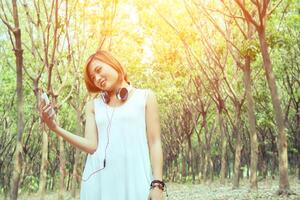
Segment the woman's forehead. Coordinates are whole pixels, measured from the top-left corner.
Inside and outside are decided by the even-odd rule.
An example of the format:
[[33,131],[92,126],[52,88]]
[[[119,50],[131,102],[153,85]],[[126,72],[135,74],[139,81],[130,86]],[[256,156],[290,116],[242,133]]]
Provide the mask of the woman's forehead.
[[90,63],[89,67],[91,68],[89,69],[93,69],[98,66],[107,65],[107,64],[103,62],[98,59],[93,59]]

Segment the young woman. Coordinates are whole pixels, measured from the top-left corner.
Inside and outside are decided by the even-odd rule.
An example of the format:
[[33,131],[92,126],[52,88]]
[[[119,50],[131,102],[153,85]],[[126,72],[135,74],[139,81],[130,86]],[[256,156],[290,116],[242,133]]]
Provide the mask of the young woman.
[[62,128],[56,123],[54,115],[49,112],[52,104],[39,106],[42,119],[50,129],[70,143],[88,154],[82,177],[80,196],[81,200],[163,200],[164,183],[162,179],[163,153],[162,155],[161,135],[158,106],[154,92],[149,89],[145,89],[135,88],[129,84],[124,68],[121,65],[111,54],[105,51],[98,51],[89,57],[84,69],[84,74],[87,91],[101,94],[86,104],[86,114],[85,133],[83,138]]

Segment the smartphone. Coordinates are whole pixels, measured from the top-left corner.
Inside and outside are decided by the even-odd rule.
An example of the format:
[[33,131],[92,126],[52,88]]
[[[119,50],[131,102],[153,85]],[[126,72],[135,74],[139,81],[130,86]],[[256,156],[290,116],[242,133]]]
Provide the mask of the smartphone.
[[[50,101],[46,93],[44,91],[41,96],[42,100],[45,102],[45,106],[46,105],[50,104]],[[48,112],[49,115],[53,115],[51,114],[56,112],[54,110],[52,107]]]

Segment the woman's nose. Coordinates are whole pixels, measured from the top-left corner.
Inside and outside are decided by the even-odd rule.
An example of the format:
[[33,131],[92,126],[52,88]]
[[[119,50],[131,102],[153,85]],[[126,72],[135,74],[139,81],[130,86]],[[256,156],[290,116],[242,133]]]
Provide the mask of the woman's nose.
[[98,81],[101,79],[101,76],[98,74],[95,75],[95,80]]

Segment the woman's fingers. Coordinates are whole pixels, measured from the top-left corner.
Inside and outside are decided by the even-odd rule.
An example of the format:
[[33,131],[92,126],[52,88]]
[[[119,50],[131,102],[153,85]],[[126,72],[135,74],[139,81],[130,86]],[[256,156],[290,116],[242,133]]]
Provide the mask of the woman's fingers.
[[40,115],[43,120],[44,121],[51,118],[52,116],[53,118],[53,114],[55,114],[54,112],[50,112],[52,108],[51,104],[47,104],[49,105],[46,105],[41,108],[40,109]]
[[48,112],[47,113],[52,109],[51,105],[47,106],[44,110],[44,112]]
[[54,117],[55,113],[53,112],[49,115],[49,119],[52,119]]
[[53,108],[51,105],[51,104],[47,105],[43,107],[43,112],[41,113],[49,115],[53,113],[54,113]]
[[48,104],[44,106],[43,105],[42,110],[48,109],[46,108],[51,107],[51,104]]

